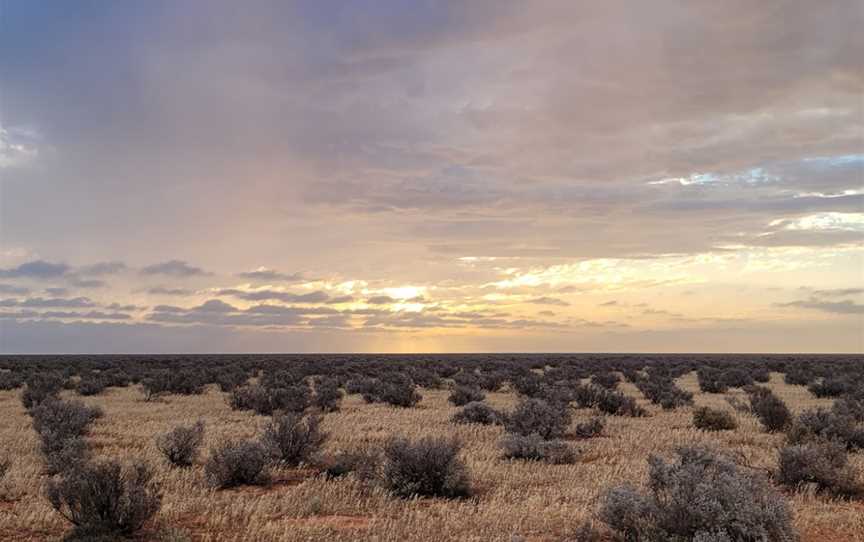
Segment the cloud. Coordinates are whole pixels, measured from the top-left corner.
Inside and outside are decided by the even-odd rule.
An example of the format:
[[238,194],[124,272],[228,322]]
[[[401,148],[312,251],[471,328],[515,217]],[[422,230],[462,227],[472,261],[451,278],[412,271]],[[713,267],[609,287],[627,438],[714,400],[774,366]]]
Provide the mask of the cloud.
[[186,277],[203,276],[209,274],[201,268],[189,265],[187,262],[180,260],[170,260],[168,261],[144,267],[140,272],[145,275],[164,275],[183,278]]
[[610,306],[614,306],[618,305],[618,301],[614,300],[611,300],[600,304],[599,306],[607,307]]
[[177,296],[190,296],[195,294],[197,292],[195,290],[184,288],[174,288],[159,286],[146,289],[145,292],[152,295]]
[[806,300],[775,304],[779,307],[788,307],[815,310],[834,314],[847,315],[853,315],[864,314],[864,304],[860,304],[850,300],[836,301],[826,301],[815,298],[811,298]]
[[305,280],[301,273],[284,273],[264,267],[260,267],[255,270],[247,272],[238,273],[237,276],[243,278],[256,281],[268,281],[295,282]]
[[108,283],[102,280],[98,279],[89,279],[81,278],[77,276],[69,276],[68,281],[71,286],[79,288],[102,288],[107,287]]
[[569,303],[563,300],[557,298],[546,296],[541,297],[528,300],[527,302],[533,304],[550,305],[566,307],[571,305]]
[[57,297],[66,297],[69,293],[68,288],[58,287],[51,287],[49,288],[45,288],[45,292],[52,296]]
[[354,301],[354,297],[350,295],[345,295],[341,296],[334,297],[325,302],[328,304],[339,304],[350,303]]
[[325,292],[321,291],[316,291],[304,294],[298,294],[273,290],[254,290],[250,291],[235,289],[223,289],[216,292],[219,295],[231,296],[250,301],[258,301],[275,300],[290,303],[321,303],[325,302],[329,299],[329,295]]
[[392,304],[397,302],[397,299],[390,296],[384,295],[380,295],[378,296],[373,296],[367,299],[366,298],[366,303],[375,305]]
[[37,260],[21,264],[16,267],[4,269],[0,269],[0,278],[21,278],[44,279],[49,279],[61,277],[71,270],[69,265],[62,263],[53,263],[42,260]]
[[21,295],[25,295],[29,294],[31,290],[28,288],[14,285],[6,284],[0,284],[0,294]]
[[111,261],[109,262],[101,262],[76,268],[76,273],[82,275],[95,276],[110,275],[119,273],[128,269],[125,263],[118,261]]
[[812,292],[814,296],[829,297],[842,297],[849,296],[864,295],[864,288],[840,288],[838,289],[817,289]]
[[6,299],[0,300],[0,306],[5,307],[16,307],[39,308],[50,307],[77,308],[92,307],[96,305],[93,301],[86,297],[66,298],[45,298],[38,297],[34,298],[28,298],[23,300],[11,299]]

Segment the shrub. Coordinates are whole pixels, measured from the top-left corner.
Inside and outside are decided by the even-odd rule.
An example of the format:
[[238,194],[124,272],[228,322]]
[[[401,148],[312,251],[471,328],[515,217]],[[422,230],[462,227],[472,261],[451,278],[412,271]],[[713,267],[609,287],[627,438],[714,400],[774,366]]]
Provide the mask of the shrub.
[[693,417],[693,423],[695,427],[701,430],[713,431],[732,430],[736,429],[738,425],[736,420],[732,414],[726,411],[707,407],[700,407],[694,410]]
[[598,387],[592,386],[578,385],[574,387],[572,395],[574,400],[580,408],[593,408],[597,403],[598,397],[601,392]]
[[382,460],[380,454],[364,449],[360,450],[342,452],[328,458],[325,473],[328,478],[336,478],[344,476],[351,473],[358,479],[362,481],[369,481],[375,478],[378,474],[378,470]]
[[257,485],[265,483],[269,480],[268,463],[268,455],[264,446],[257,441],[246,440],[236,442],[224,441],[210,450],[210,454],[205,464],[205,476],[208,483],[211,487],[223,489],[243,485]]
[[76,469],[90,460],[90,451],[84,439],[79,436],[61,438],[47,432],[40,435],[41,439],[40,449],[45,463],[47,474],[52,475]]
[[342,396],[338,380],[331,378],[318,378],[315,383],[315,392],[312,401],[312,405],[323,412],[333,412],[338,411]]
[[282,463],[293,466],[308,461],[319,449],[328,436],[320,430],[321,417],[319,415],[311,414],[304,417],[296,413],[290,412],[274,416],[265,429],[262,442],[272,456]]
[[203,442],[205,425],[204,422],[200,420],[192,426],[178,426],[168,432],[157,437],[156,443],[159,450],[172,465],[180,467],[187,467],[192,465],[198,456],[200,446]]
[[517,393],[529,397],[536,397],[543,391],[543,379],[534,372],[528,371],[521,375],[512,379],[512,386]]
[[415,406],[423,397],[416,391],[414,383],[407,377],[400,374],[390,376],[389,380],[381,383],[380,390],[377,397],[382,401],[393,406],[397,406],[407,408]]
[[617,374],[610,372],[604,372],[593,375],[591,379],[592,383],[600,387],[610,390],[614,390],[620,381],[620,379]]
[[64,380],[61,376],[52,373],[44,374],[40,373],[27,381],[27,385],[21,395],[21,400],[24,407],[29,410],[36,406],[48,397],[56,397],[60,390],[63,388]]
[[22,385],[23,379],[16,373],[9,371],[0,371],[0,390],[7,391],[16,389]]
[[226,370],[216,371],[214,376],[214,380],[222,392],[231,392],[236,388],[245,384],[248,379],[248,375],[244,371]]
[[447,400],[455,406],[463,406],[473,402],[482,402],[485,398],[485,394],[477,388],[461,385],[457,385],[451,393]]
[[33,428],[41,436],[50,435],[51,438],[66,439],[86,434],[89,425],[96,419],[102,416],[102,411],[95,407],[89,407],[78,401],[68,401],[50,397],[31,410]]
[[728,385],[724,381],[722,377],[722,373],[717,369],[709,367],[702,367],[697,372],[698,382],[701,391],[705,393],[723,393],[728,389]]
[[592,438],[601,434],[605,427],[605,420],[600,417],[596,417],[589,420],[589,421],[577,424],[573,434],[580,438]]
[[99,376],[91,376],[88,378],[83,378],[77,383],[76,388],[77,393],[82,396],[91,396],[100,394],[107,388],[107,382]]
[[542,461],[553,464],[569,464],[574,462],[576,458],[576,453],[566,442],[559,440],[546,440],[535,433],[530,435],[513,434],[505,436],[501,443],[505,459],[516,459],[536,461]]
[[10,470],[12,465],[12,461],[7,457],[0,457],[0,481],[2,481]]
[[849,384],[845,381],[839,378],[826,378],[821,381],[812,383],[808,386],[808,390],[815,396],[820,398],[831,397],[837,397],[845,393],[849,388]]
[[301,412],[309,406],[311,400],[309,388],[306,384],[293,385],[289,387],[268,388],[259,384],[250,384],[233,389],[229,398],[229,403],[234,410],[251,410],[261,415],[270,415],[279,410],[295,412]]
[[787,486],[797,487],[806,484],[814,484],[818,490],[827,492],[839,496],[856,496],[864,494],[864,488],[859,481],[855,470],[848,462],[847,452],[841,444],[834,442],[827,442],[823,441],[785,447],[780,451],[778,481]]
[[383,469],[383,480],[385,485],[395,496],[406,497],[422,496],[451,498],[468,496],[471,490],[466,467],[458,456],[461,449],[460,441],[453,439],[426,437],[414,442],[401,438],[391,438],[384,447],[385,462]]
[[653,403],[658,404],[664,409],[669,410],[683,406],[692,404],[692,393],[686,391],[676,386],[671,377],[662,375],[652,372],[650,378],[636,379],[635,384],[645,397]]
[[864,398],[860,399],[852,396],[847,396],[836,399],[832,407],[832,412],[840,416],[851,418],[857,422],[864,422]]
[[767,432],[773,432],[780,431],[786,428],[792,419],[792,415],[785,403],[775,395],[767,388],[759,386],[751,386],[746,389],[750,399],[750,406],[751,412],[760,420]]
[[599,410],[608,414],[622,416],[639,417],[647,415],[645,410],[639,406],[635,399],[620,392],[607,390],[598,388],[598,392],[596,398],[596,406]]
[[832,410],[818,408],[804,412],[788,427],[787,438],[790,443],[801,443],[816,440],[829,440],[836,441],[844,445],[848,450],[855,450],[864,448],[864,427],[860,427],[856,422],[854,417],[838,414]]
[[731,461],[703,448],[684,448],[677,451],[678,460],[670,465],[653,455],[649,460],[649,493],[645,494],[629,486],[616,487],[605,493],[599,514],[600,519],[624,539],[633,541],[702,540],[727,540],[748,541],[767,540],[783,542],[798,540],[792,522],[792,513],[788,505],[763,477],[741,470]]
[[74,526],[76,536],[131,535],[140,529],[160,508],[161,496],[152,480],[152,471],[140,462],[126,468],[113,460],[99,463],[83,465],[66,473],[62,478],[49,480],[46,489],[46,495],[52,507]]
[[536,434],[545,439],[551,439],[558,438],[564,435],[571,421],[571,415],[568,407],[558,404],[551,404],[539,399],[525,399],[519,403],[512,413],[508,416],[505,425],[506,431],[525,436]]
[[451,418],[451,422],[459,424],[466,424],[473,423],[485,425],[494,425],[504,423],[504,415],[498,411],[486,404],[481,402],[471,402],[466,405]]

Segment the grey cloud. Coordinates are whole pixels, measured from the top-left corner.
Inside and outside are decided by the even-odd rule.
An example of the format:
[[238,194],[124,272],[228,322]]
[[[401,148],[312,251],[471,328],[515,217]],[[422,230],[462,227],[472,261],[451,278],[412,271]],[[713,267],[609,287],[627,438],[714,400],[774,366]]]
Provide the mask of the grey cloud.
[[340,296],[334,297],[328,300],[326,304],[336,304],[349,303],[354,301],[354,297],[350,295]]
[[565,306],[571,306],[568,302],[557,298],[546,296],[530,299],[527,303],[544,305]]
[[102,288],[108,285],[105,281],[98,279],[90,279],[78,277],[73,275],[74,276],[69,276],[68,281],[71,286],[79,288]]
[[614,306],[618,305],[618,301],[614,300],[612,300],[600,304],[599,306]]
[[850,300],[836,301],[827,301],[811,298],[812,299],[777,304],[777,306],[815,310],[834,314],[849,315],[853,315],[864,314],[864,304],[860,304]]
[[57,297],[66,297],[69,292],[67,288],[59,287],[51,287],[49,288],[45,288],[45,292],[52,296]]
[[264,269],[254,270],[255,271],[237,273],[237,276],[246,279],[260,281],[271,281],[296,282],[305,280],[301,273],[284,273],[274,270]]
[[395,298],[385,295],[381,295],[377,296],[373,296],[367,299],[366,298],[366,303],[375,305],[390,304],[397,302]]
[[270,290],[249,291],[234,289],[223,289],[216,292],[220,295],[231,296],[250,301],[259,301],[274,300],[291,303],[321,303],[325,302],[329,299],[329,295],[325,292],[321,291],[317,291],[304,294],[299,294]]
[[70,298],[43,298],[38,297],[34,298],[28,298],[23,300],[11,299],[6,299],[0,300],[0,306],[5,307],[19,307],[38,308],[48,307],[79,308],[92,307],[96,304],[88,298],[84,297]]
[[840,297],[849,296],[864,295],[864,288],[839,288],[837,289],[817,289],[812,292],[815,296],[828,297]]
[[19,278],[50,279],[60,277],[69,272],[71,268],[67,264],[61,263],[53,263],[42,260],[37,260],[24,263],[12,268],[0,269],[0,278]]
[[146,275],[164,275],[178,277],[184,277],[203,276],[209,273],[198,267],[192,266],[186,262],[181,260],[170,260],[168,261],[144,267],[141,272]]
[[159,286],[155,286],[157,287],[148,288],[145,292],[152,295],[179,296],[190,296],[195,294],[197,292],[195,290],[184,288],[174,288]]
[[14,285],[6,284],[0,284],[0,294],[19,295],[25,295],[29,294],[31,290],[28,288]]
[[125,263],[118,261],[111,261],[109,262],[101,262],[76,268],[76,273],[82,275],[94,276],[111,275],[119,273],[128,269]]

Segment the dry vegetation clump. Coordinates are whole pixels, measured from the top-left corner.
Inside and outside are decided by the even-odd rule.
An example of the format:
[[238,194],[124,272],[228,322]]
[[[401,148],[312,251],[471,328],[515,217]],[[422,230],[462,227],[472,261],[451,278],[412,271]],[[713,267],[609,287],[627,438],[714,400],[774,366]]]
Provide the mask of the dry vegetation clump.
[[458,456],[463,446],[457,439],[428,437],[413,441],[397,437],[389,440],[384,447],[383,483],[388,490],[396,496],[408,498],[417,496],[451,498],[466,497],[471,494],[471,486],[466,466]]
[[546,462],[552,464],[569,464],[575,462],[577,455],[576,451],[565,442],[561,440],[547,440],[534,433],[529,435],[509,434],[504,437],[501,442],[504,458]]
[[322,417],[316,414],[308,414],[304,416],[291,412],[275,414],[271,421],[265,428],[262,439],[262,443],[275,460],[286,465],[295,466],[310,460],[319,450],[328,437],[320,428]]
[[206,479],[210,486],[219,489],[224,489],[244,485],[259,485],[267,483],[270,479],[269,468],[269,455],[266,447],[256,440],[245,440],[241,441],[224,441],[211,448],[209,456],[205,464],[204,470]]
[[507,417],[504,425],[508,432],[524,436],[535,434],[546,440],[559,438],[564,435],[571,421],[571,414],[568,406],[560,403],[549,403],[540,399],[523,399]]
[[156,446],[171,465],[179,467],[190,467],[197,458],[201,444],[203,444],[205,424],[202,419],[190,426],[178,426],[166,433],[159,435],[156,440]]
[[314,394],[312,398],[312,406],[325,413],[334,412],[339,410],[342,397],[339,381],[335,378],[319,377],[314,384]]
[[451,421],[457,424],[499,425],[504,423],[507,416],[503,413],[482,402],[470,402],[452,416]]
[[596,408],[607,414],[618,416],[643,417],[647,415],[647,411],[639,405],[634,398],[617,391],[610,391],[600,388],[596,388],[595,404]]
[[591,382],[595,385],[610,390],[615,390],[620,382],[618,375],[612,372],[602,372],[595,374],[591,378]]
[[785,430],[792,421],[793,416],[787,405],[769,389],[762,386],[751,386],[744,390],[748,393],[750,404],[750,411],[759,419],[766,431],[771,432],[776,432]]
[[782,496],[774,490],[764,478],[740,468],[730,460],[709,449],[693,447],[678,449],[675,463],[667,463],[655,456],[649,457],[648,492],[644,493],[631,486],[621,486],[610,489],[604,496],[599,516],[616,534],[625,540],[655,542],[679,540],[795,541],[799,538],[794,527],[792,511]]
[[453,390],[448,398],[448,401],[455,406],[464,406],[472,402],[482,402],[485,398],[485,394],[480,389],[464,385],[457,385]]
[[360,481],[369,482],[381,477],[379,472],[382,461],[382,455],[379,451],[366,448],[352,451],[342,451],[327,458],[324,472],[328,478],[339,478],[351,474]]
[[55,474],[76,468],[89,459],[90,451],[83,438],[93,421],[102,416],[101,409],[86,406],[82,402],[62,400],[50,395],[31,409],[32,425],[40,440],[40,449],[48,474]]
[[577,424],[573,432],[576,437],[584,439],[592,438],[601,435],[605,427],[605,420],[601,417],[594,417],[587,421]]
[[153,481],[153,472],[142,462],[127,467],[113,461],[84,464],[66,472],[62,477],[49,480],[46,487],[46,496],[50,504],[60,515],[75,527],[71,539],[90,540],[100,536],[115,535],[127,536],[137,532],[159,510],[162,498],[157,486]]
[[787,438],[789,442],[794,444],[817,440],[827,440],[839,442],[850,451],[864,449],[864,428],[853,416],[840,414],[835,411],[822,408],[817,408],[804,411],[790,425],[787,432]]
[[295,412],[302,412],[311,405],[311,393],[307,384],[303,383],[282,386],[255,384],[250,384],[235,388],[229,398],[229,403],[234,410],[250,410],[260,415],[270,415],[279,410]]
[[705,407],[699,407],[694,410],[693,415],[693,424],[698,429],[709,431],[714,431],[733,430],[737,428],[738,424],[734,416],[727,411]]
[[830,441],[812,441],[807,443],[787,446],[780,451],[779,460],[778,481],[788,486],[795,487],[812,484],[818,490],[842,497],[864,497],[864,487],[855,468],[849,464],[847,451],[841,443]]

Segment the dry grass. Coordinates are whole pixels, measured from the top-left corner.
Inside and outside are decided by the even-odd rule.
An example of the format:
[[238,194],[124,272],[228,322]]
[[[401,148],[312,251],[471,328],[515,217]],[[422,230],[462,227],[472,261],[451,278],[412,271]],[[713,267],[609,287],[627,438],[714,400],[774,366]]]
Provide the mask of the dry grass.
[[[535,541],[565,540],[596,510],[598,497],[606,487],[624,482],[640,484],[646,475],[648,454],[668,455],[679,445],[698,443],[716,445],[735,452],[750,465],[773,469],[782,435],[766,435],[752,416],[738,413],[739,429],[713,434],[692,429],[692,408],[666,412],[645,401],[633,385],[623,382],[620,389],[636,397],[651,414],[648,418],[609,418],[603,437],[573,443],[582,453],[574,465],[553,465],[502,460],[498,444],[504,430],[497,426],[454,425],[448,421],[457,409],[447,401],[449,392],[423,390],[424,398],[417,408],[405,409],[365,403],[357,396],[345,397],[341,411],[326,416],[322,427],[331,434],[325,450],[353,449],[368,443],[377,444],[393,434],[408,436],[458,435],[465,444],[463,455],[479,492],[475,499],[459,501],[425,500],[403,501],[353,479],[328,480],[311,469],[277,471],[270,487],[214,491],[205,485],[200,462],[191,469],[170,469],[156,448],[154,437],[180,423],[204,420],[207,428],[202,461],[209,446],[224,436],[239,438],[258,435],[267,418],[231,410],[214,385],[203,396],[175,397],[146,404],[137,388],[109,389],[105,394],[83,400],[102,407],[106,415],[95,423],[88,439],[98,457],[142,458],[155,466],[164,492],[163,507],[142,540],[375,541],[513,540],[514,534]],[[0,444],[15,461],[0,494],[0,540],[60,540],[67,527],[41,495],[44,480],[34,432],[18,398],[20,390],[0,393]],[[864,505],[808,494],[789,494],[804,541],[864,540]],[[814,398],[802,387],[785,386],[780,375],[772,375],[769,386],[796,412],[832,401]],[[695,393],[695,404],[732,410],[721,395],[700,394],[694,373],[679,379],[678,385]],[[496,408],[512,409],[516,397],[509,393],[489,393],[486,401]],[[588,421],[593,412],[579,409],[572,424]],[[852,456],[856,468],[864,470],[864,457]]]

